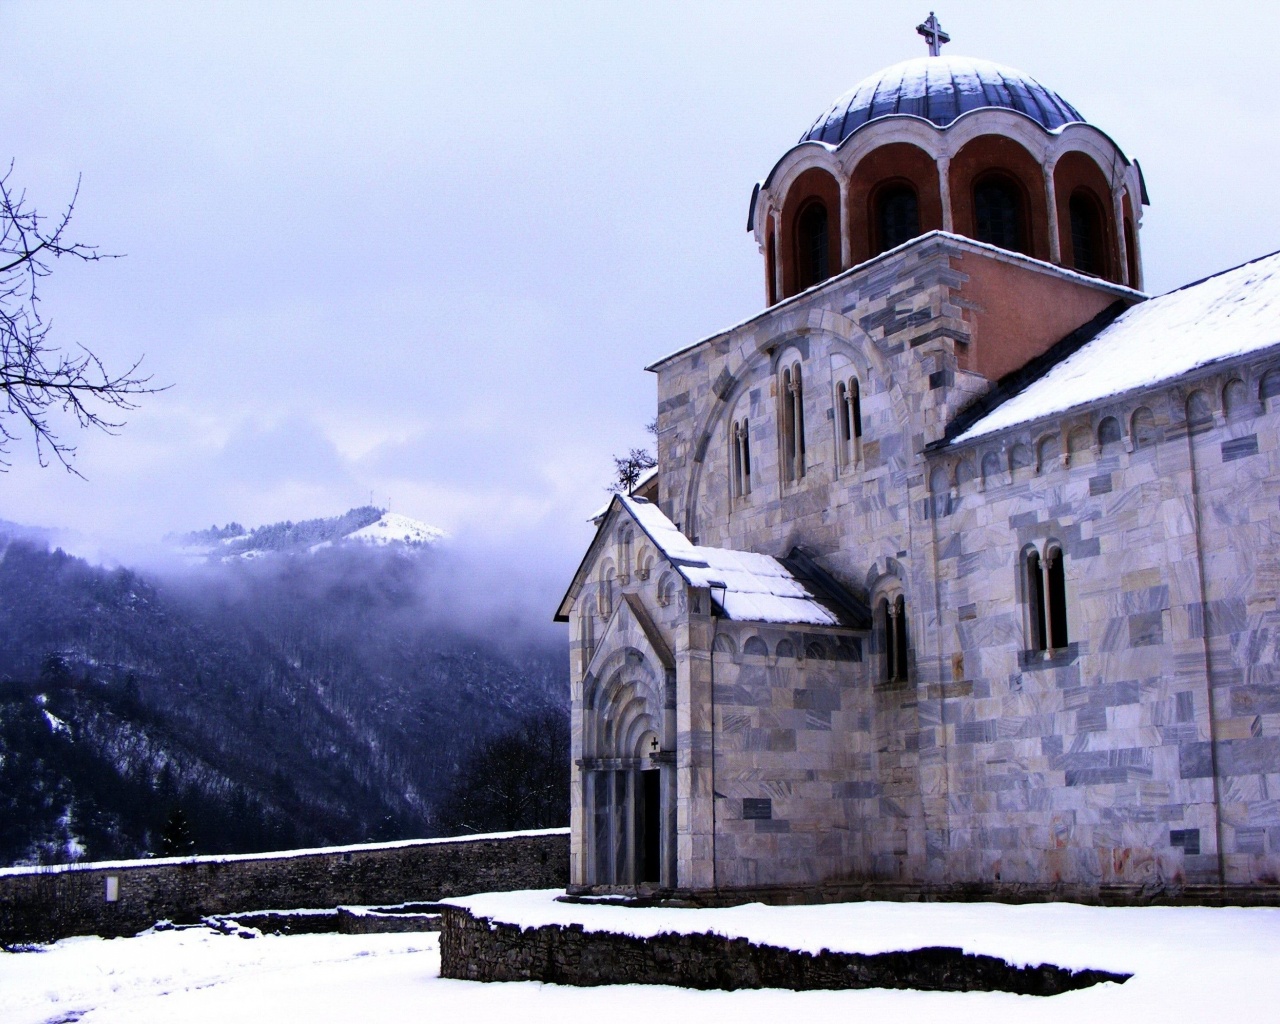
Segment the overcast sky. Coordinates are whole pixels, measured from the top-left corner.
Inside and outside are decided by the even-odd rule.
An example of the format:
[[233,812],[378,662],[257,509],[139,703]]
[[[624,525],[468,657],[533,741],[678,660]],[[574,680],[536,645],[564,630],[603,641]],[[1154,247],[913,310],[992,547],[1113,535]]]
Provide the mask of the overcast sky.
[[[569,572],[589,532],[583,520],[602,501],[612,453],[647,442],[656,386],[644,364],[760,309],[762,261],[744,225],[752,187],[840,93],[882,66],[926,52],[913,27],[929,13],[924,2],[672,3],[72,3],[0,1],[2,151],[37,204],[53,212],[84,175],[74,235],[128,258],[92,265],[61,265],[44,288],[45,307],[61,345],[86,344],[117,369],[136,358],[170,391],[147,398],[119,437],[79,434],[81,479],[37,466],[29,443],[14,447],[12,471],[0,477],[0,518],[67,528],[117,544],[235,519],[247,525],[337,513],[370,499],[458,534],[521,546],[530,560]],[[1149,289],[1158,292],[1280,247],[1276,65],[1280,5],[1268,3],[951,2],[937,8],[954,52],[1017,66],[1059,92],[1142,163],[1151,196],[1142,235]]]

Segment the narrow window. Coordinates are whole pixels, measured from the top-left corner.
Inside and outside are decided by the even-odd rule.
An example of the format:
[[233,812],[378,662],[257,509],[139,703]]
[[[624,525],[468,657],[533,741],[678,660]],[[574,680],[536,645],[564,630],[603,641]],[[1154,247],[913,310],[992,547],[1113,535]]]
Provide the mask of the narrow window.
[[1065,568],[1061,548],[1051,548],[1046,553],[1046,597],[1049,639],[1052,648],[1065,648],[1068,644],[1067,612],[1065,586]]
[[825,206],[819,201],[812,201],[802,209],[796,222],[798,289],[803,290],[824,281],[829,275],[828,240],[828,214]]
[[1103,223],[1099,203],[1091,193],[1081,189],[1072,194],[1069,201],[1069,211],[1073,256],[1073,265],[1076,270],[1100,277],[1105,271],[1105,254],[1103,236]]
[[751,472],[749,430],[749,423],[747,418],[734,422],[731,428],[731,465],[732,493],[735,498],[747,497],[751,491]]
[[1069,644],[1065,583],[1065,568],[1062,549],[1055,544],[1046,549],[1043,558],[1033,548],[1025,555],[1025,573],[1029,618],[1030,638],[1029,649],[1043,651],[1065,648]]
[[850,445],[851,432],[848,415],[847,396],[847,389],[845,383],[839,382],[836,388],[836,408],[835,412],[837,424],[837,466],[843,468],[851,464]]
[[1030,642],[1027,647],[1032,650],[1045,650],[1048,645],[1048,637],[1046,626],[1044,581],[1040,558],[1034,549],[1027,553],[1025,561],[1026,587],[1030,624]]
[[904,682],[908,680],[908,646],[907,619],[904,596],[899,594],[892,598],[882,598],[877,608],[877,617],[883,652],[883,679],[885,683]]
[[1021,198],[1017,187],[1011,180],[1001,177],[992,177],[981,180],[974,189],[975,232],[978,240],[1012,251],[1025,252],[1025,234]]
[[883,188],[877,197],[876,206],[876,224],[878,235],[876,253],[887,251],[919,235],[919,214],[917,193],[910,185],[899,183]]
[[895,652],[895,640],[894,617],[891,611],[890,601],[883,599],[879,602],[877,616],[883,654],[883,681],[887,683],[893,681],[896,661]]
[[908,643],[907,626],[907,619],[904,596],[898,595],[895,602],[895,670],[894,681],[904,682],[908,679],[907,662]]
[[1132,222],[1127,216],[1124,221],[1124,234],[1126,246],[1126,257],[1128,272],[1128,286],[1135,289],[1139,288],[1136,241]]
[[805,451],[802,377],[800,366],[798,362],[783,370],[780,389],[782,457],[783,476],[786,481],[797,481],[805,475]]

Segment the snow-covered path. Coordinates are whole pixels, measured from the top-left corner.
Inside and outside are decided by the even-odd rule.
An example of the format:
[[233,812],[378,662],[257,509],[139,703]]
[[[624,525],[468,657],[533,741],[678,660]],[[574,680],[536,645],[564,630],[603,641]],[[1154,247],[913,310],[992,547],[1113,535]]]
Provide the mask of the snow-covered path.
[[[1134,971],[1132,980],[1044,999],[995,993],[923,993],[880,990],[794,993],[785,991],[701,992],[662,987],[632,986],[579,989],[532,983],[488,985],[439,979],[438,936],[428,933],[361,936],[324,935],[243,939],[198,929],[152,933],[129,939],[70,938],[40,952],[0,953],[0,1019],[4,1024],[214,1022],[490,1021],[502,1024],[599,1020],[602,1014],[679,1019],[730,1020],[737,1024],[777,1024],[780,1013],[798,1014],[808,1021],[878,1020],[992,1024],[1123,1019],[1132,1022],[1272,1020],[1280,1006],[1280,910],[1182,908],[1109,909],[1059,906],[857,904],[844,908],[860,929],[873,919],[902,918],[892,930],[930,933],[929,918],[937,917],[937,942],[954,942],[963,929],[966,948],[982,953],[988,945],[1028,949],[1058,943],[1108,969]],[[840,908],[776,908],[778,940],[794,925],[817,926],[814,913],[840,914]]]

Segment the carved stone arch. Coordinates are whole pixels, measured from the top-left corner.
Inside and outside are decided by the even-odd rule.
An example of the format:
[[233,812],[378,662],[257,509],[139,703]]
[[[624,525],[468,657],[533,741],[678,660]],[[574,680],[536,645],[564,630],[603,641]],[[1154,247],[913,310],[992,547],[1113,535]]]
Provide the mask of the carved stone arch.
[[1107,415],[1099,422],[1097,436],[1097,444],[1100,451],[1105,452],[1113,450],[1123,442],[1123,432],[1117,416]]
[[635,573],[637,578],[643,581],[649,578],[656,560],[656,555],[653,547],[646,540],[642,539],[635,557]]
[[620,584],[625,585],[630,579],[633,570],[634,550],[637,531],[629,519],[623,518],[616,528],[615,539],[617,576]]
[[723,632],[717,632],[713,645],[713,651],[730,655],[736,658],[738,651],[734,638]]
[[769,652],[768,645],[762,638],[754,634],[745,639],[742,650],[744,655],[759,656],[767,656]]
[[1280,394],[1280,368],[1273,368],[1268,370],[1260,377],[1258,394],[1260,405],[1263,411],[1267,410],[1269,401]]
[[974,459],[968,455],[960,459],[956,466],[955,481],[958,490],[962,490],[977,478]]
[[982,484],[984,488],[1003,483],[1006,475],[1006,469],[1002,465],[999,453],[995,451],[988,451],[982,457]]
[[1060,466],[1061,450],[1061,434],[1056,431],[1044,435],[1038,440],[1036,448],[1036,460],[1037,470],[1042,473],[1052,471]]
[[662,607],[667,607],[674,602],[680,582],[678,575],[672,569],[666,569],[661,574],[658,581],[656,595],[657,603]]
[[712,403],[690,437],[694,453],[681,502],[686,535],[694,536],[698,519],[698,504],[707,452],[738,394],[758,378],[770,375],[776,363],[775,355],[791,343],[820,331],[842,347],[868,382],[875,380],[889,395],[889,406],[899,419],[898,427],[905,425],[900,412],[908,407],[905,397],[877,343],[849,318],[831,311],[802,311],[789,313],[777,319],[778,328],[765,339],[754,333],[744,333],[737,342],[728,361],[732,382],[728,389]]
[[794,659],[796,656],[796,647],[794,642],[790,639],[784,637],[777,642],[775,649],[775,656],[778,658],[785,658]]
[[1188,430],[1194,433],[1202,432],[1212,427],[1214,422],[1214,413],[1212,401],[1208,392],[1200,388],[1196,388],[1188,394],[1184,405],[1184,409]]
[[935,161],[945,154],[947,145],[946,134],[930,122],[923,119],[894,118],[869,123],[849,136],[836,151],[846,175],[851,176],[861,161],[871,153],[888,145],[903,143],[914,146],[924,151]]
[[1222,395],[1222,405],[1225,417],[1233,419],[1250,412],[1247,388],[1243,380],[1237,377],[1227,381],[1223,388]]
[[1016,475],[1019,470],[1034,466],[1034,456],[1030,447],[1022,443],[1016,443],[1010,448],[1008,454],[1010,475]]
[[1093,433],[1087,425],[1078,424],[1069,430],[1067,440],[1067,453],[1072,465],[1083,461],[1087,462],[1093,448]]
[[1104,132],[1091,125],[1081,123],[1064,126],[1056,135],[1049,137],[1047,144],[1047,158],[1055,166],[1067,153],[1078,152],[1091,158],[1106,177],[1112,191],[1128,186],[1128,177],[1131,165],[1115,142]]
[[936,465],[929,474],[929,483],[931,498],[931,513],[934,519],[943,518],[952,511],[951,493],[952,487],[952,478],[948,465]]
[[1151,408],[1145,405],[1141,405],[1134,410],[1129,419],[1130,450],[1136,450],[1153,446],[1157,440],[1156,427],[1154,414]]
[[1050,159],[1054,139],[1053,135],[1031,117],[1016,111],[1000,108],[977,108],[961,115],[946,130],[946,142],[948,155],[954,155],[975,139],[987,135],[1001,135],[1019,144],[1042,166]]
[[657,660],[632,646],[623,646],[611,652],[585,677],[583,689],[583,757],[625,757],[619,746],[638,717],[646,720],[645,728],[661,729],[664,698],[665,672]]

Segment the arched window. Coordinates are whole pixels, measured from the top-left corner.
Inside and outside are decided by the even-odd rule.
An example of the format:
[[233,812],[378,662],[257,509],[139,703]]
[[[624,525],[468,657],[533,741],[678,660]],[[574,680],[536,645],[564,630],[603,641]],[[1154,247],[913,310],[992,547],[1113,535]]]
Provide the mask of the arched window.
[[905,182],[890,183],[878,191],[875,202],[875,224],[877,235],[872,253],[884,252],[920,235],[918,197],[914,188]]
[[1267,371],[1261,379],[1259,386],[1259,399],[1267,409],[1271,410],[1270,400],[1280,394],[1280,370],[1272,369]]
[[736,498],[743,498],[751,494],[751,458],[749,434],[749,421],[745,417],[734,422],[731,427],[731,442],[730,446],[731,460],[730,472],[732,495]]
[[628,582],[632,568],[632,550],[633,532],[630,523],[625,523],[618,529],[617,542],[618,582],[624,584]]
[[1054,470],[1060,464],[1061,448],[1061,440],[1059,435],[1054,434],[1042,438],[1038,447],[1038,468],[1040,472],[1048,472]]
[[984,487],[996,485],[1002,482],[1002,475],[999,456],[994,452],[988,452],[982,458],[982,478]]
[[1148,407],[1143,406],[1136,409],[1131,418],[1131,435],[1132,447],[1135,449],[1147,447],[1155,443],[1155,423],[1153,413]]
[[583,606],[579,618],[579,634],[582,653],[582,663],[584,670],[591,660],[594,653],[594,640],[593,617],[589,607]]
[[794,644],[788,639],[783,639],[778,641],[775,650],[775,656],[779,658],[794,658],[796,653]]
[[802,290],[826,280],[829,275],[828,211],[821,201],[813,200],[802,208],[797,219],[796,227],[798,288]]
[[1073,268],[1079,271],[1100,277],[1105,273],[1106,259],[1102,209],[1099,202],[1092,192],[1085,189],[1077,189],[1068,200],[1072,244]]
[[1229,418],[1236,418],[1246,411],[1248,402],[1247,391],[1244,382],[1238,379],[1233,379],[1227,383],[1223,393],[1224,414]]
[[1188,397],[1186,404],[1186,417],[1189,430],[1193,433],[1197,433],[1207,429],[1212,426],[1214,417],[1211,402],[1205,392],[1197,390]]
[[1009,178],[997,175],[982,178],[975,184],[973,196],[975,225],[975,233],[978,240],[1013,251],[1026,252],[1025,222],[1021,192],[1018,186]]
[[904,595],[885,595],[879,602],[877,612],[877,627],[883,658],[883,679],[885,683],[905,682],[908,678],[908,642],[906,609]]
[[855,376],[837,383],[835,417],[837,425],[837,467],[842,470],[857,464],[861,459],[862,424],[859,381]]
[[1027,446],[1022,444],[1016,444],[1012,449],[1009,456],[1011,472],[1015,474],[1021,469],[1029,467],[1033,464],[1033,457],[1031,449]]
[[1098,428],[1098,445],[1105,452],[1112,449],[1122,441],[1122,433],[1118,420],[1114,417],[1108,416],[1101,421]]
[[612,615],[615,601],[615,593],[617,585],[616,570],[611,566],[604,570],[602,577],[599,594],[599,613],[601,618],[606,620]]
[[1028,649],[1044,651],[1065,648],[1068,644],[1068,638],[1064,559],[1061,547],[1054,543],[1047,545],[1043,558],[1034,548],[1029,548],[1024,556],[1024,567],[1028,616]]
[[747,655],[760,656],[768,656],[768,648],[764,641],[757,636],[750,636],[745,642],[743,648],[743,653]]
[[799,481],[805,474],[805,453],[802,374],[800,363],[796,362],[782,370],[779,391],[782,458],[782,469],[784,480],[790,482]]
[[1124,222],[1124,234],[1126,246],[1126,258],[1128,273],[1128,286],[1135,289],[1139,288],[1139,282],[1136,241],[1132,221],[1126,216]]

